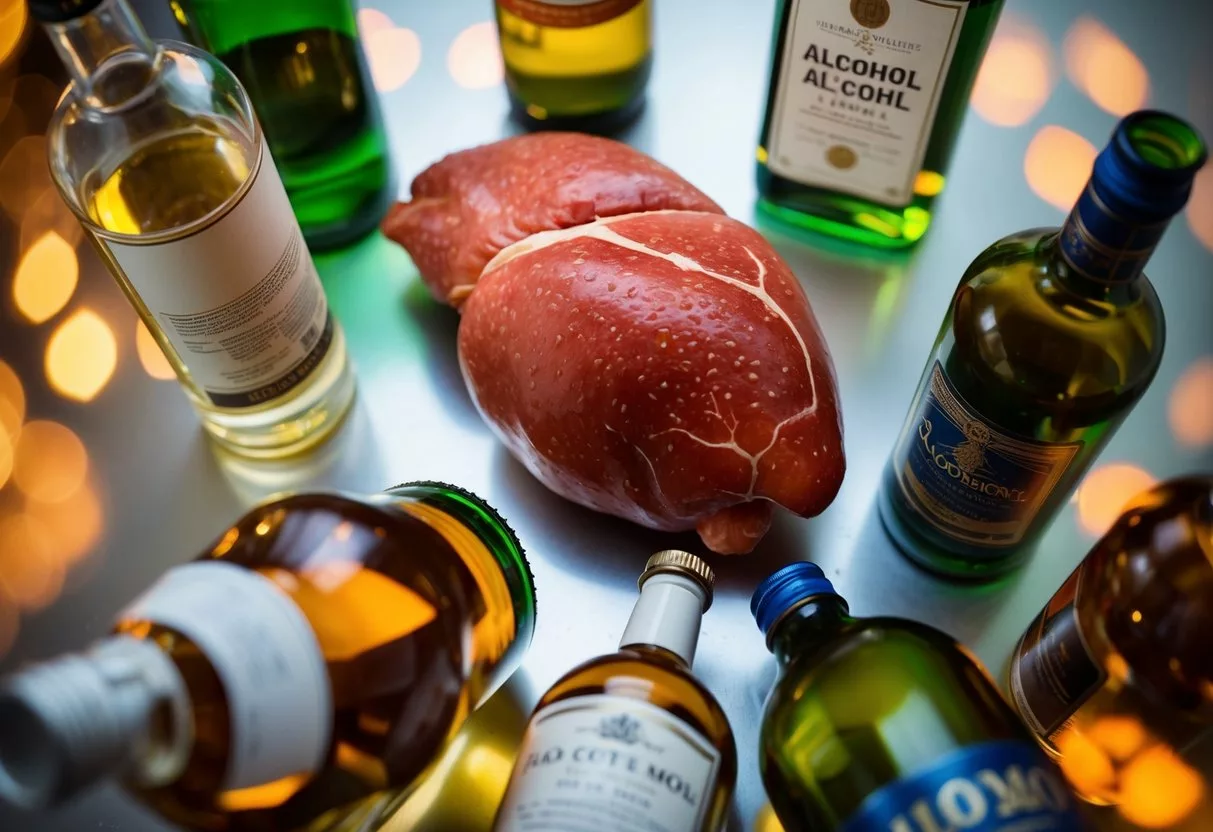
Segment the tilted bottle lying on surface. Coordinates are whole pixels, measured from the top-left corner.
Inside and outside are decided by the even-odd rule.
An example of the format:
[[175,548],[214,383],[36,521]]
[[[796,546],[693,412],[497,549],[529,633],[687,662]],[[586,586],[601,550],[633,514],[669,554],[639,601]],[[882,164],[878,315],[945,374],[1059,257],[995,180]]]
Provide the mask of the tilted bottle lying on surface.
[[885,528],[904,553],[921,566],[949,576],[979,579],[996,577],[1019,565],[1094,458],[1148,387],[1160,364],[1164,341],[1164,317],[1157,295],[1142,270],[1173,216],[1186,204],[1195,175],[1206,159],[1206,148],[1196,130],[1174,115],[1143,110],[1122,119],[1106,148],[1098,155],[1091,178],[1063,227],[1029,230],[1001,239],[976,258],[960,280],[887,468],[878,502]]
[[1056,757],[1074,789],[1092,802],[1115,805],[1124,818],[1146,828],[1213,830],[1213,795],[1190,751],[1213,725],[1213,476],[1173,479],[1137,496],[1028,627],[1011,659],[1009,677],[1013,704],[1045,749]]
[[410,786],[436,757],[464,719],[511,674],[532,637],[535,620],[533,582],[522,549],[503,519],[474,495],[440,483],[414,483],[371,497],[303,493],[264,503],[236,522],[199,560],[172,569],[119,616],[115,633],[80,655],[71,655],[20,671],[0,684],[0,798],[30,809],[52,805],[99,781],[117,777],[163,816],[188,828],[267,832],[297,830],[377,791]]
[[245,91],[230,71],[207,53],[179,43],[150,41],[124,0],[32,0],[30,13],[42,23],[73,78],[47,129],[51,174],[60,192],[169,361],[209,433],[236,453],[274,457],[302,450],[330,434],[352,403],[355,388],[342,332],[331,315],[323,289]]
[[313,249],[341,246],[374,230],[396,197],[387,142],[376,97],[359,39],[351,0],[258,0],[174,0],[173,6],[193,42],[217,56],[238,77],[250,96],[305,239]]
[[769,87],[758,151],[759,208],[767,215],[790,225],[881,248],[902,248],[914,244],[928,229],[934,200],[944,187],[945,175],[967,107],[970,93],[1004,0],[781,0],[777,7]]
[[651,62],[651,0],[496,0],[495,7],[507,88],[513,116],[527,126],[587,132],[611,132],[622,127],[638,115],[643,106]]
[[702,560],[683,551],[669,550],[651,556],[639,581],[640,595],[616,653],[593,659],[566,673],[541,698],[530,721],[495,827],[498,832],[566,832],[571,829],[660,830],[664,832],[713,832],[724,827],[737,774],[736,746],[725,714],[710,692],[690,674],[702,616],[712,601],[713,572]]
[[948,636],[926,625],[895,618],[855,618],[818,566],[803,562],[786,566],[760,583],[750,608],[781,668],[762,717],[759,756],[763,782],[775,813],[787,832],[941,832],[945,830],[1075,830],[1083,828],[1076,802],[1048,758],[1037,748],[983,669],[965,649]]

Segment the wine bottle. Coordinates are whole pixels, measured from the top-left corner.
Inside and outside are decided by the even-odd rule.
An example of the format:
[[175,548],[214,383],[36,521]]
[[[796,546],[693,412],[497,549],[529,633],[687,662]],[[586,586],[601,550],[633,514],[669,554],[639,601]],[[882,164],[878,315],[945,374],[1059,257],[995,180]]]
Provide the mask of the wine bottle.
[[217,56],[240,80],[250,96],[305,238],[312,249],[342,246],[374,230],[394,200],[395,190],[386,135],[364,55],[360,46],[354,11],[349,0],[309,0],[300,3],[281,0],[173,0],[174,9],[191,41]]
[[711,602],[714,574],[704,562],[689,553],[670,550],[651,556],[639,581],[640,596],[621,639],[619,652],[594,659],[568,672],[542,696],[529,723],[496,824],[496,832],[566,832],[571,829],[605,829],[609,817],[611,829],[674,832],[715,832],[724,825],[737,772],[736,749],[726,715],[711,694],[690,673],[702,616]]
[[786,832],[926,832],[1028,829],[1046,832],[1084,828],[1074,800],[1053,765],[1032,741],[979,663],[953,639],[929,626],[898,618],[855,618],[817,565],[801,561],[778,570],[759,584],[750,608],[779,664],[779,674],[767,701],[760,731],[760,766],[763,782],[775,813]]
[[512,115],[527,127],[607,133],[617,130],[635,118],[642,109],[651,63],[651,0],[496,0],[495,7]]
[[[1009,673],[1012,702],[1043,748],[1057,759],[1074,790],[1096,804],[1114,805],[1123,817],[1146,828],[1201,830],[1213,828],[1213,799],[1192,747],[1213,728],[1213,476],[1194,476],[1170,480],[1136,496],[1026,630],[1011,658]],[[1161,783],[1168,784],[1165,797],[1157,791]]]
[[198,560],[172,569],[119,615],[115,633],[88,651],[21,670],[0,685],[0,797],[25,807],[53,806],[94,783],[117,777],[164,817],[187,828],[271,832],[302,829],[327,813],[385,790],[409,788],[434,760],[465,718],[515,670],[534,630],[534,584],[522,550],[508,526],[491,508],[469,492],[437,483],[414,483],[369,498],[319,493],[288,496],[261,504],[232,525]]
[[1183,208],[1207,150],[1195,129],[1174,115],[1143,110],[1123,119],[1096,161],[1089,182],[1062,228],[1031,229],[999,240],[977,257],[961,277],[887,468],[878,502],[885,527],[902,552],[919,565],[948,576],[988,580],[1020,565],[1077,482],[1150,384],[1162,358],[1165,328],[1162,307],[1143,269],[1173,215]]
[[933,201],[944,188],[946,171],[965,114],[972,85],[999,16],[1004,0],[781,0],[777,5],[769,87],[757,156],[759,207],[763,213],[785,224],[879,248],[904,248],[920,240],[930,224]]
[[30,13],[43,23],[72,78],[48,128],[48,153],[54,183],[174,369],[210,435],[234,452],[250,456],[283,456],[301,451],[330,435],[352,404],[355,386],[342,332],[330,313],[324,291],[246,93],[233,75],[209,54],[180,43],[150,41],[124,0],[31,0]]

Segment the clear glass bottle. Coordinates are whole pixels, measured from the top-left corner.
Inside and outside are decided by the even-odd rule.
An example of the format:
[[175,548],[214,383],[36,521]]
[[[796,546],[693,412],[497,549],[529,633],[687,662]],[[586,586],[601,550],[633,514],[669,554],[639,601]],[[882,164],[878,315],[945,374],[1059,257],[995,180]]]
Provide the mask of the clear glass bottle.
[[1144,828],[1198,831],[1213,828],[1213,795],[1194,749],[1201,738],[1209,739],[1213,721],[1213,476],[1196,476],[1170,480],[1137,496],[1028,627],[1010,659],[1009,680],[1012,702],[1041,745],[1056,759],[1073,788],[1090,802],[1113,806],[1124,819]]
[[306,241],[314,250],[345,245],[375,230],[396,196],[387,141],[376,96],[360,45],[354,10],[349,0],[258,0],[173,0],[174,11],[193,42],[217,56],[238,77],[251,98]]
[[750,607],[779,663],[779,674],[766,704],[760,731],[759,761],[763,782],[775,813],[786,832],[928,832],[1027,829],[1046,832],[1084,829],[1075,801],[1047,757],[1036,747],[985,671],[967,651],[948,636],[926,625],[895,618],[855,618],[817,565],[801,561],[778,570],[758,585]]
[[58,803],[90,785],[116,777],[168,820],[188,828],[240,832],[284,832],[301,829],[383,790],[406,789],[431,765],[465,718],[515,670],[536,624],[533,581],[522,549],[503,519],[473,494],[439,483],[413,483],[368,498],[319,493],[288,496],[264,503],[236,522],[197,561],[174,568],[120,614],[115,633],[84,654],[70,655],[20,671],[0,684],[0,797],[29,808]]
[[1193,126],[1164,112],[1142,111],[1124,118],[1096,161],[1090,181],[1062,228],[1031,229],[1002,239],[981,253],[966,270],[954,295],[884,477],[878,501],[885,528],[902,551],[917,564],[946,576],[989,580],[1022,564],[1057,509],[1152,381],[1162,357],[1165,331],[1163,312],[1156,293],[1142,270],[1171,219],[1186,203],[1195,175],[1206,159],[1206,148]]
[[303,450],[331,434],[351,405],[355,388],[341,329],[335,321],[248,98],[233,74],[210,55],[181,43],[150,41],[124,0],[32,0],[31,13],[42,23],[73,78],[47,129],[51,173],[60,192],[173,367],[210,435],[235,452],[253,456],[282,456]]
[[881,248],[905,248],[920,240],[930,224],[933,201],[944,188],[946,171],[968,104],[969,96],[1004,0],[781,0],[777,5],[769,87],[757,156],[759,210],[786,225]]
[[717,832],[726,820],[737,772],[735,743],[725,713],[705,687],[690,674],[702,616],[711,602],[714,574],[704,562],[689,553],[671,550],[651,556],[639,581],[640,596],[621,639],[619,652],[594,659],[566,673],[542,696],[529,723],[494,829],[500,832],[565,832],[570,829],[601,828],[603,814],[613,819],[613,828],[673,832]]
[[495,7],[511,111],[527,127],[610,134],[635,118],[642,109],[651,65],[651,0],[496,0]]

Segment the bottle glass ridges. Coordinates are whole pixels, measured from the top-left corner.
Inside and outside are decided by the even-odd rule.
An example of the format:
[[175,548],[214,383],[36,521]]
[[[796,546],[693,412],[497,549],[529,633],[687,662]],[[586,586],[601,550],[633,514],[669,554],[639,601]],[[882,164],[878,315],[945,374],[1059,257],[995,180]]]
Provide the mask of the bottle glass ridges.
[[354,384],[341,329],[335,321],[248,98],[235,77],[210,55],[181,43],[150,41],[124,0],[34,0],[30,12],[43,23],[73,79],[48,128],[48,151],[53,179],[109,269],[167,357],[210,434],[239,454],[277,457],[302,450],[330,434],[353,402]]
[[470,493],[438,483],[415,483],[364,499],[334,494],[300,494],[266,502],[240,519],[197,561],[173,569],[120,614],[115,634],[86,652],[27,668],[0,684],[0,797],[31,808],[56,803],[101,780],[121,777],[135,794],[174,823],[193,829],[270,832],[302,829],[351,803],[387,790],[407,790],[438,756],[465,718],[515,670],[536,625],[533,580],[516,537],[492,509]]
[[1142,269],[1174,214],[1186,203],[1194,176],[1206,159],[1205,145],[1193,127],[1169,114],[1145,110],[1122,119],[1107,147],[1098,156],[1089,183],[1062,228],[1032,229],[1001,239],[976,258],[963,275],[948,310],[886,472],[878,503],[886,529],[907,556],[927,568],[955,577],[988,578],[1007,572],[1026,558],[1051,517],[1152,381],[1161,361],[1165,331],[1162,307]]

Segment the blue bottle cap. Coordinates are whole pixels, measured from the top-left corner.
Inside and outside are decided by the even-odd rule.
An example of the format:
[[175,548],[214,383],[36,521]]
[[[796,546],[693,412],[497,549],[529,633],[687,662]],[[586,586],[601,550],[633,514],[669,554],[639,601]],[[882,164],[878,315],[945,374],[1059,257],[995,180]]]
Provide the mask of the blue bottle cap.
[[783,567],[764,579],[757,587],[752,597],[750,607],[759,629],[766,635],[778,620],[792,607],[813,596],[825,594],[839,595],[818,565],[808,562],[797,562]]

